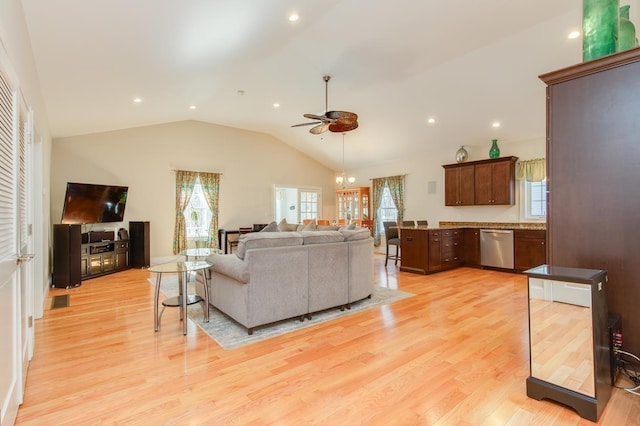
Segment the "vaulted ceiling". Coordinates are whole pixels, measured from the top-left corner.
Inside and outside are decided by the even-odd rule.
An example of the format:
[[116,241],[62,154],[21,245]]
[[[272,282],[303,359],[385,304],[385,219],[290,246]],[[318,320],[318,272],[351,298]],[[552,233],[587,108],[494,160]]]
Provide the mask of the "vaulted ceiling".
[[[268,133],[334,169],[341,168],[341,134],[310,135],[308,127],[292,128],[293,124],[305,122],[304,113],[323,114],[325,105],[324,74],[333,76],[329,84],[328,108],[357,112],[361,126],[345,136],[348,167],[355,168],[450,149],[452,160],[458,147],[487,145],[495,137],[505,142],[539,140],[545,133],[545,107],[544,86],[536,76],[581,61],[581,39],[568,40],[567,33],[580,29],[581,1],[551,0],[523,1],[495,0],[422,1],[410,0],[329,0],[315,1],[271,0],[22,0],[40,81],[54,138],[191,119]],[[299,15],[297,22],[287,19],[293,11]],[[496,129],[490,125],[497,120],[502,126]]]

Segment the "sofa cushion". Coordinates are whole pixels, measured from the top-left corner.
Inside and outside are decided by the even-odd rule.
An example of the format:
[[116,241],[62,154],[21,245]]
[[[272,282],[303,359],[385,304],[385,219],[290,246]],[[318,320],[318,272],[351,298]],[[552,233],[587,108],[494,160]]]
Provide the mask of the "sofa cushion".
[[317,225],[317,228],[315,228],[319,231],[337,231],[341,228],[339,226],[333,225]]
[[273,221],[270,223],[265,227],[260,230],[260,232],[280,232],[278,225],[275,221]]
[[244,259],[246,251],[251,249],[288,246],[303,245],[303,238],[301,234],[296,232],[267,232],[263,233],[259,232],[244,235],[239,241],[236,254],[239,259]]
[[207,257],[207,261],[213,264],[213,265],[210,269],[220,274],[225,275],[243,283],[247,283],[250,277],[248,265],[234,254],[220,255],[222,254],[214,254]]
[[315,231],[317,230],[317,226],[316,223],[312,222],[310,223],[303,226],[305,227],[301,230],[304,231]]
[[343,235],[344,241],[348,241],[363,240],[369,238],[371,235],[369,228],[357,228],[352,230],[350,229],[341,228],[339,232]]
[[345,240],[344,236],[340,232],[336,231],[302,231],[301,233],[303,237],[303,245],[320,244],[340,242],[344,242]]

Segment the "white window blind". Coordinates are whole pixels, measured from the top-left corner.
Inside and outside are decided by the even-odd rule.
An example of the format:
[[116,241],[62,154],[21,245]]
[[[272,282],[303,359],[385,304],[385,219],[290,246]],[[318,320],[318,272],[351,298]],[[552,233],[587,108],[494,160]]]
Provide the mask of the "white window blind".
[[0,259],[5,259],[16,254],[15,239],[15,186],[14,181],[16,173],[15,160],[15,125],[16,97],[4,75],[0,71]]

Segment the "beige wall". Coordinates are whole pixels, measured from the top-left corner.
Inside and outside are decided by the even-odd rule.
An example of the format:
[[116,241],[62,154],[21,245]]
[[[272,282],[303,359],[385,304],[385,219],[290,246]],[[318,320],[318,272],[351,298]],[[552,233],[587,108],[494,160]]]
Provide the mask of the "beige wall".
[[[321,187],[323,194],[323,217],[334,217],[334,172],[269,135],[196,121],[184,121],[151,126],[57,139],[53,143],[51,183],[51,214],[53,223],[60,223],[66,182],[75,182],[124,185],[129,186],[129,194],[125,215],[125,225],[130,221],[150,221],[151,233],[151,258],[158,260],[172,255],[172,244],[175,214],[175,173],[170,169],[178,169],[224,173],[221,178],[219,227],[231,229],[256,223],[267,223],[273,220],[272,184]],[[115,226],[97,224],[92,229],[109,229]]]

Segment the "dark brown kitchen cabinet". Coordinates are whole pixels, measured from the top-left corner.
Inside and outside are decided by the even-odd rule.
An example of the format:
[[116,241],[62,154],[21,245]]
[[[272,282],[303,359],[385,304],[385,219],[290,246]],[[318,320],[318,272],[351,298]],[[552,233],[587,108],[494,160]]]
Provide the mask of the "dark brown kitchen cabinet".
[[442,268],[441,251],[442,247],[442,231],[438,230],[429,230],[428,233],[428,243],[429,247],[428,258],[429,272],[433,272],[438,271]]
[[515,201],[515,167],[516,157],[507,157],[479,163],[475,165],[475,205],[513,205]]
[[474,165],[462,165],[456,164],[443,166],[445,169],[445,206],[453,206],[474,205],[475,198],[474,187]]
[[401,271],[424,274],[436,272],[460,266],[461,262],[462,248],[462,230],[458,229],[437,229],[415,228],[400,228],[401,248]]
[[545,264],[546,264],[546,230],[514,230],[514,255],[515,269],[519,272]]
[[442,235],[442,240],[440,252],[440,269],[447,269],[457,267],[461,265],[462,257],[462,252],[463,232],[459,229],[446,229],[441,231]]
[[445,206],[484,205],[513,205],[515,201],[515,163],[518,157],[502,157],[504,158],[482,160],[460,164],[443,165],[445,172]]
[[466,265],[473,266],[480,266],[480,230],[473,228],[464,228],[463,249],[463,260]]
[[427,231],[423,229],[400,228],[401,250],[401,262],[400,271],[419,273],[426,274],[429,268]]

